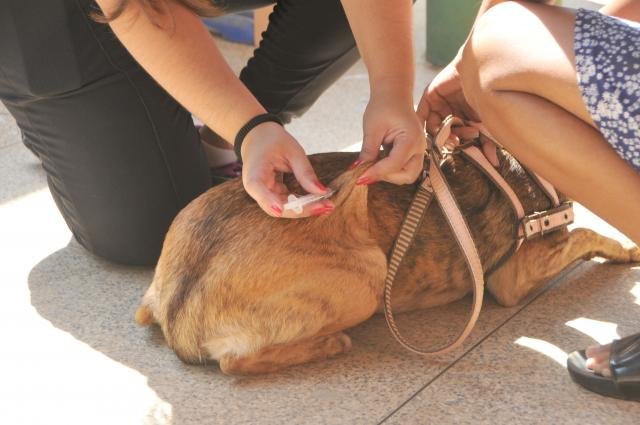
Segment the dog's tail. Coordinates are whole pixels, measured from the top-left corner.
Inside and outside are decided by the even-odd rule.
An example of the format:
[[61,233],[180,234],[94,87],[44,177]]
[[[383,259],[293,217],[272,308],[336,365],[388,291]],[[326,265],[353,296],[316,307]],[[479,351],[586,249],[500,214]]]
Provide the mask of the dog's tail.
[[135,319],[137,323],[141,326],[147,326],[155,323],[155,318],[154,320],[153,314],[151,310],[148,306],[143,304],[137,310],[135,314]]
[[148,326],[158,322],[154,315],[154,311],[153,307],[155,304],[156,293],[155,289],[156,285],[155,278],[154,280],[145,294],[135,314],[135,321],[141,326]]

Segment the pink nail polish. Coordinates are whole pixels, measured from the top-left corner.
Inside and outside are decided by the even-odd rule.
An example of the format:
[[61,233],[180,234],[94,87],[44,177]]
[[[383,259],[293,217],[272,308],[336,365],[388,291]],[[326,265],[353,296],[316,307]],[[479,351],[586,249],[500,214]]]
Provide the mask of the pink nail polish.
[[348,169],[351,170],[355,169],[356,168],[363,163],[363,161],[359,159],[358,159],[351,164]]
[[282,208],[277,204],[276,205],[275,203],[270,206],[271,209],[276,215],[281,216],[283,212]]
[[332,212],[335,208],[332,206],[321,206],[316,208],[311,211],[311,214],[315,216],[323,215]]
[[371,178],[367,177],[361,177],[356,181],[356,185],[369,185],[376,182],[375,181],[375,180]]

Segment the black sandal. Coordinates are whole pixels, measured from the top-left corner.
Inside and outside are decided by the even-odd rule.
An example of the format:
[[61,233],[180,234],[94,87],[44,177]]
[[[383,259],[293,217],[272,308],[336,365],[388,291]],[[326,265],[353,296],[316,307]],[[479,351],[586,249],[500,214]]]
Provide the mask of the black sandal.
[[589,390],[602,395],[628,400],[640,401],[640,332],[618,340],[613,341],[611,345],[610,366],[612,377],[605,377],[592,371],[585,366],[587,358],[584,350],[576,351],[570,354],[567,360],[567,367],[572,380]]

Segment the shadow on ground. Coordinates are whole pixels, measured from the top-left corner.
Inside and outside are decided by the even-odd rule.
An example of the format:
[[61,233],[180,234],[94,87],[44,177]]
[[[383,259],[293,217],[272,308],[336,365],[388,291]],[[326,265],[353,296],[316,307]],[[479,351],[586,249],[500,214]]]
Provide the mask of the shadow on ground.
[[[33,268],[28,279],[32,305],[43,318],[116,361],[140,372],[148,378],[148,384],[160,398],[173,406],[172,424],[213,423],[278,423],[303,420],[309,423],[377,423],[409,399],[483,337],[498,328],[518,312],[519,308],[501,308],[488,296],[478,327],[464,349],[438,361],[428,360],[407,353],[390,338],[383,317],[377,316],[349,332],[354,341],[354,349],[347,355],[319,363],[295,367],[280,373],[254,378],[233,378],[222,375],[216,366],[192,366],[181,363],[165,344],[159,329],[138,328],[132,319],[139,301],[152,278],[152,269],[120,267],[91,256],[72,240],[67,247],[50,255]],[[430,330],[441,337],[453,336],[452,322],[462,324],[470,303],[466,300],[441,308],[403,315],[401,324],[411,336],[425,342],[432,338],[424,330]],[[548,318],[558,324],[582,316],[611,321],[623,319],[603,316],[600,301],[607,298],[611,292],[607,284],[600,281],[574,295],[575,300]],[[631,292],[634,282],[640,282],[640,270],[628,270],[631,266],[585,263],[578,273],[590,273],[610,280],[609,284],[622,285],[616,292],[626,291],[625,304],[637,302]],[[620,325],[620,333],[631,332],[636,321],[629,318]],[[519,350],[518,356],[540,357],[538,353]],[[566,350],[576,341],[569,338],[567,344],[559,343]],[[620,274],[626,275],[623,281],[615,281]]]

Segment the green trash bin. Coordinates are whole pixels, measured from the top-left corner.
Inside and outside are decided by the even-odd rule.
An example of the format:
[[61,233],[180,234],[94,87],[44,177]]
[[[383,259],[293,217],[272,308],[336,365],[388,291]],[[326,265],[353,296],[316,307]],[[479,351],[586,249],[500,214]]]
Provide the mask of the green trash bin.
[[427,0],[426,5],[427,14],[426,37],[426,56],[428,61],[437,66],[445,66],[453,59],[464,42],[470,30],[482,0]]
[[[426,0],[427,27],[426,32],[426,57],[429,62],[437,66],[446,66],[455,56],[469,33],[482,1],[478,0]],[[563,0],[555,0],[554,5],[562,6]]]

